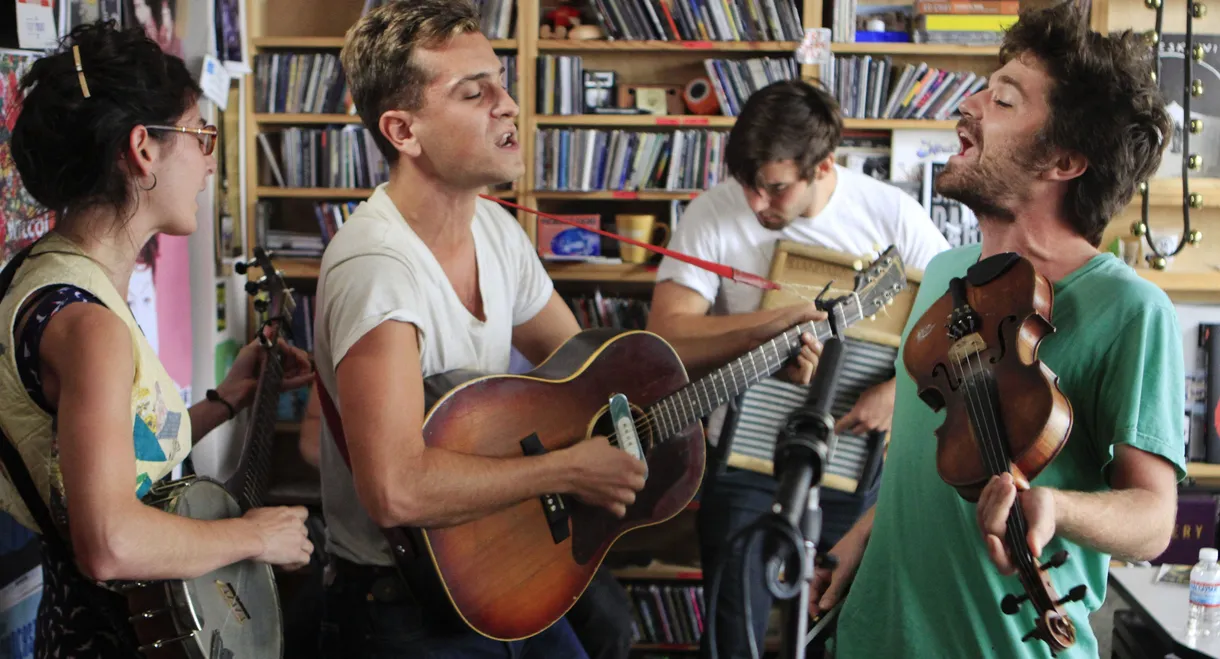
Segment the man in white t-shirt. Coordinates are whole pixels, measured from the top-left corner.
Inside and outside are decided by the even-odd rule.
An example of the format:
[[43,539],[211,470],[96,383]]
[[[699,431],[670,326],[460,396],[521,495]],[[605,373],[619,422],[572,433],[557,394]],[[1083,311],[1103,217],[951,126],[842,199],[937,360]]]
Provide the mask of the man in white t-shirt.
[[[898,188],[835,164],[834,151],[841,138],[842,122],[836,102],[824,89],[803,81],[783,81],[766,86],[748,99],[730,134],[724,157],[731,177],[692,200],[669,244],[671,249],[762,276],[769,272],[777,240],[790,240],[859,256],[893,244],[907,266],[920,269],[949,245],[919,203]],[[693,376],[720,366],[814,313],[812,304],[760,311],[761,289],[723,279],[705,270],[666,256],[659,267],[648,327],[672,343]],[[770,510],[775,500],[776,480],[761,473],[714,465],[720,451],[711,452],[699,517],[702,566],[707,575],[725,561],[716,621],[719,655],[731,659],[750,656],[743,624],[744,605],[739,583],[743,564],[751,573],[751,610],[760,653],[772,599],[763,585],[761,559],[757,549],[745,558],[725,555],[730,537]],[[849,413],[837,420],[837,430],[861,434],[889,429],[895,392],[893,378],[864,392]],[[826,516],[819,549],[831,546],[875,496],[875,479],[863,493],[851,496],[824,489],[820,504]],[[726,410],[720,409],[709,418],[708,441],[717,445]],[[788,372],[788,377],[807,385],[810,374]],[[711,639],[704,637],[703,652],[706,657]]]
[[[367,13],[349,31],[341,59],[355,105],[391,169],[390,179],[356,210],[326,248],[319,278],[315,332],[319,393],[328,418],[320,443],[320,466],[330,562],[321,629],[321,651],[325,657],[586,657],[566,618],[525,641],[492,641],[461,623],[444,593],[409,586],[400,576],[382,528],[443,526],[476,520],[489,513],[549,493],[569,494],[622,515],[644,483],[645,464],[597,437],[535,457],[489,458],[426,447],[421,433],[425,409],[424,377],[459,369],[506,374],[513,346],[535,364],[580,330],[570,310],[557,295],[527,236],[512,215],[477,195],[488,185],[518,179],[523,169],[514,122],[519,110],[504,87],[502,64],[479,28],[479,15],[469,0],[417,0],[386,4]],[[331,431],[341,428],[350,460],[345,460]],[[426,551],[407,569],[430,569]]]

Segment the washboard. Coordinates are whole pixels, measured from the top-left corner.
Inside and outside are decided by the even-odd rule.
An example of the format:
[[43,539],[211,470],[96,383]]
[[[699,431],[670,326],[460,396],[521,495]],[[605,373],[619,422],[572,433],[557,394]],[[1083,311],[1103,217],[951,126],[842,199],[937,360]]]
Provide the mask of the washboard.
[[[858,322],[844,332],[843,368],[832,414],[837,419],[846,414],[864,390],[892,377],[901,337],[923,274],[921,270],[905,266],[907,285],[884,314]],[[776,438],[789,416],[806,401],[809,388],[773,376],[761,381],[742,394],[726,422],[725,431],[729,437],[727,465],[772,475]],[[871,261],[870,255],[857,256],[789,241],[779,241],[773,257],[769,277],[773,281],[812,287],[800,289],[811,297],[829,282],[834,281],[824,297],[835,298],[853,290],[855,270]],[[841,432],[826,465],[822,487],[854,493],[860,484],[869,485],[880,466],[888,435],[862,436]],[[790,292],[771,290],[762,297],[761,308],[768,309],[800,303],[802,299]]]

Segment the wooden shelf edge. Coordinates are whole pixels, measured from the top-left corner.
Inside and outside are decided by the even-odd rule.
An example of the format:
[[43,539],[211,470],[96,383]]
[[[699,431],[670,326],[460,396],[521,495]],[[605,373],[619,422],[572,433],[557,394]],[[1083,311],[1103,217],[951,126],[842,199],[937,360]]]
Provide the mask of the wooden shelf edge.
[[[272,259],[275,266],[286,279],[306,279],[317,278],[320,273],[321,259],[299,258],[278,258],[272,253]],[[288,428],[292,424],[281,422],[276,425],[277,431],[292,432]],[[248,274],[252,279],[255,275],[256,270],[251,270]],[[295,423],[296,431],[299,431],[300,423]]]
[[1220,464],[1214,464],[1202,462],[1196,462],[1192,461],[1187,463],[1187,472],[1189,477],[1196,479],[1215,481],[1220,481]]
[[[1181,208],[1183,201],[1182,179],[1178,177],[1152,179],[1149,183],[1149,201],[1151,207],[1176,207]],[[1204,208],[1220,208],[1220,178],[1191,177],[1188,182],[1190,192],[1202,195]],[[1142,195],[1137,191],[1131,202],[1132,207],[1139,208],[1142,203]]]
[[696,198],[702,192],[698,191],[654,191],[650,190],[640,191],[611,190],[593,191],[563,191],[535,190],[526,194],[536,199],[545,200],[596,200],[649,201],[688,200]]
[[883,130],[906,129],[929,129],[952,130],[957,127],[957,119],[943,120],[909,119],[843,119],[844,129],[862,129]]
[[597,51],[658,52],[733,52],[776,52],[795,51],[799,42],[754,42],[732,41],[669,41],[647,40],[580,40],[558,39],[538,39],[537,44],[539,51]]
[[534,115],[533,119],[536,124],[542,126],[612,126],[637,127],[686,127],[731,128],[735,122],[735,117],[717,115],[713,116],[699,115],[626,115],[604,114],[581,114],[577,115]]
[[[676,127],[732,128],[737,117],[718,115],[711,116],[689,115],[612,115],[592,114],[570,115],[539,115],[532,115],[533,123],[538,126],[563,126],[596,127],[600,126],[645,127]],[[844,129],[881,130],[908,129],[931,129],[952,130],[957,126],[957,120],[890,119],[844,119]]]
[[321,36],[309,37],[291,36],[272,37],[265,36],[251,38],[251,45],[256,48],[280,49],[303,48],[316,48],[339,49],[344,46],[344,37],[340,36],[331,37]]
[[1175,271],[1171,270],[1161,271],[1145,268],[1138,268],[1137,272],[1145,279],[1155,284],[1167,293],[1212,293],[1220,295],[1220,271],[1209,272],[1203,271]]
[[[279,49],[291,49],[295,48],[310,49],[341,49],[345,41],[345,36],[323,36],[307,37],[290,36],[286,37],[255,37],[251,39],[251,45],[256,48]],[[491,43],[493,48],[501,50],[508,49],[515,49],[519,46],[517,39],[492,39]]]
[[999,56],[999,46],[943,44],[864,42],[854,43],[831,43],[831,54],[882,54],[932,56]]
[[545,267],[553,281],[602,281],[639,282],[646,283],[655,281],[655,267],[635,264],[601,264],[579,263],[564,263],[548,262]]
[[650,580],[702,580],[703,576],[702,570],[698,567],[659,564],[642,567],[632,567],[618,568],[611,571],[616,578],[623,579]]
[[358,115],[311,113],[257,113],[253,115],[256,123],[264,125],[303,124],[361,124],[361,119]]
[[262,198],[296,198],[319,199],[365,199],[373,193],[373,189],[343,188],[298,188],[262,186],[255,189],[255,196]]

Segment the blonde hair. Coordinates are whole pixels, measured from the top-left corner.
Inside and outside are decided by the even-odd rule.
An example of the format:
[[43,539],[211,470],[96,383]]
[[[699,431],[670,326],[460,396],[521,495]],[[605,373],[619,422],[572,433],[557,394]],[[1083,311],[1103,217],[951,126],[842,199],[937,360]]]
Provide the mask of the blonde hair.
[[340,58],[352,98],[365,126],[372,134],[379,149],[390,163],[397,161],[398,153],[381,132],[378,125],[382,113],[392,109],[418,110],[422,105],[430,74],[413,61],[414,50],[419,47],[430,48],[444,43],[458,35],[480,31],[480,18],[478,10],[470,0],[393,0],[365,14],[348,30]]

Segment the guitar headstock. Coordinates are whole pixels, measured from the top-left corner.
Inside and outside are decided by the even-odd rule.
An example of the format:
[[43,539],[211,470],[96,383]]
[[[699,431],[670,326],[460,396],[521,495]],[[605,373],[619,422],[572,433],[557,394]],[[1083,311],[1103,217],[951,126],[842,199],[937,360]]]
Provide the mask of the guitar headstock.
[[255,247],[253,251],[254,257],[253,261],[239,261],[234,264],[235,271],[239,274],[247,274],[250,268],[258,268],[262,273],[261,278],[248,280],[245,285],[246,293],[255,298],[253,305],[256,311],[263,315],[259,336],[264,346],[274,346],[282,332],[290,334],[291,318],[296,306],[292,291],[281,274],[275,267],[271,259],[272,255],[261,247]]
[[866,267],[860,269],[855,276],[855,297],[859,300],[859,318],[867,318],[874,315],[893,302],[896,297],[908,284],[902,260],[894,246],[890,246]]

